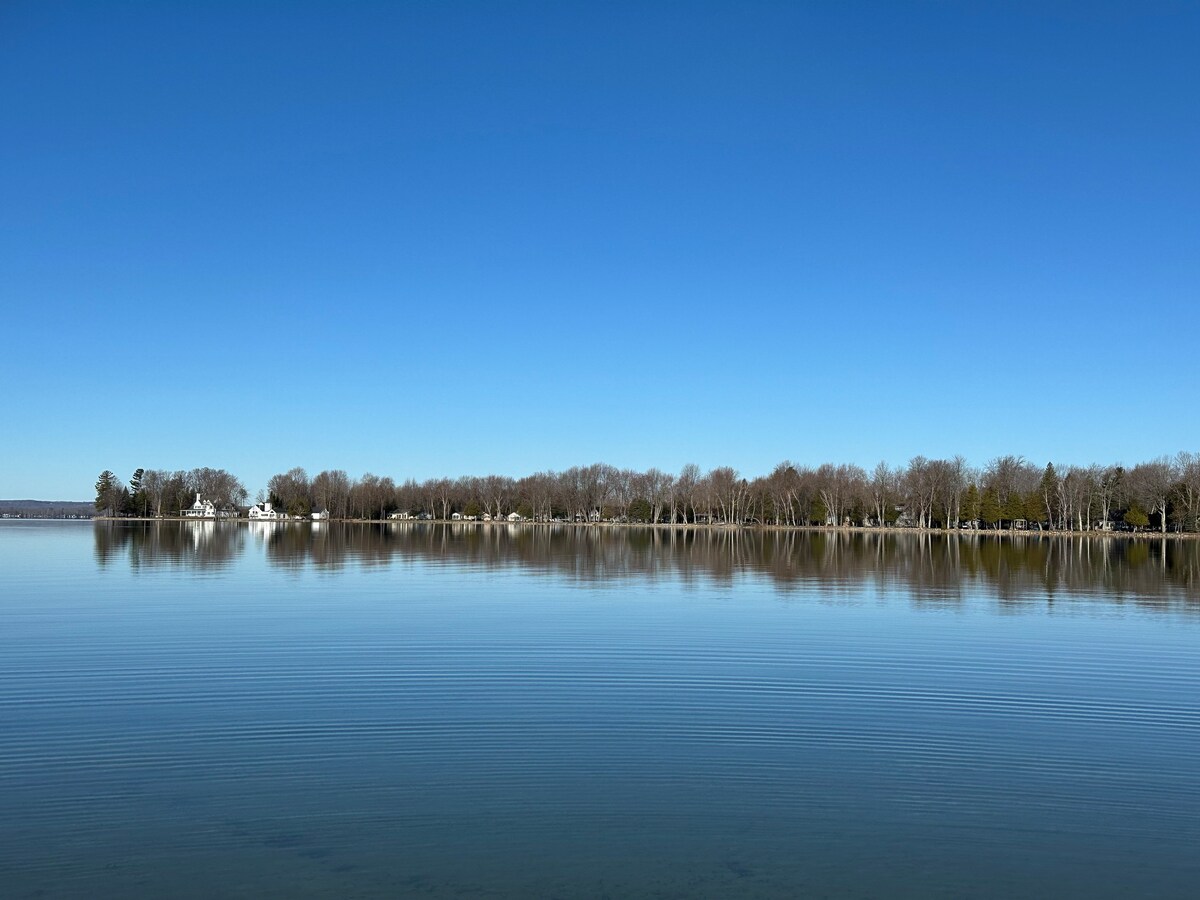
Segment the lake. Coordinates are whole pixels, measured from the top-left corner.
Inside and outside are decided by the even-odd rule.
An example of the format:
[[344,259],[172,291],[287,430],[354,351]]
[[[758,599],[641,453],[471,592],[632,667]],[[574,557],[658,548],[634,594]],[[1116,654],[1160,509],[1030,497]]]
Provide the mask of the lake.
[[0,522],[0,894],[12,897],[1014,897],[1200,896],[1200,542],[421,524],[70,523]]

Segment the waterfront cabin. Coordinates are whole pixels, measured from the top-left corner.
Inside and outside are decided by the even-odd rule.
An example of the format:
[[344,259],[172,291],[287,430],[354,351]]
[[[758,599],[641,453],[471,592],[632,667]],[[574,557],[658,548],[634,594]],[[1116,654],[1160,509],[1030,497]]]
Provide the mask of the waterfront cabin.
[[519,513],[515,512],[511,512],[507,517],[507,521],[511,523],[515,522],[519,522],[523,520],[523,517]]
[[213,503],[209,500],[202,500],[201,493],[197,492],[195,501],[191,507],[180,510],[180,517],[191,518],[215,519],[217,515],[216,509]]
[[326,509],[312,512],[311,517],[313,521],[324,521],[330,519],[330,512]]
[[272,502],[264,502],[261,507],[257,504],[251,506],[248,512],[248,518],[255,520],[277,520],[281,518],[280,514],[273,509]]

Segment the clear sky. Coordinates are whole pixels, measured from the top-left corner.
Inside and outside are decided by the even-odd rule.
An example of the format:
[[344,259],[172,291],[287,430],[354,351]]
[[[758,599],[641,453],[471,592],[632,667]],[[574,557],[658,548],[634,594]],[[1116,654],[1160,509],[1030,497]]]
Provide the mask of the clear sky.
[[0,498],[90,499],[100,469],[224,467],[241,476],[252,494],[274,473],[297,465],[403,477],[528,472],[594,462],[675,470],[688,461],[761,475],[780,460],[873,463],[962,454],[977,465],[1006,452],[1057,462],[1133,462],[1200,446],[1200,5],[1193,3],[327,3],[81,3],[5,0],[0,14]]

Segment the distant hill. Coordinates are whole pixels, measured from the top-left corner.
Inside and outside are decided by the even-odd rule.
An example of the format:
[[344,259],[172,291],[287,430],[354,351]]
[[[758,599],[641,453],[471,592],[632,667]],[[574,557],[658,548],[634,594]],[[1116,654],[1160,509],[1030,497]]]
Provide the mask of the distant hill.
[[25,499],[27,500],[0,500],[0,516],[34,518],[62,518],[91,517],[95,515],[95,505],[90,501],[54,501]]

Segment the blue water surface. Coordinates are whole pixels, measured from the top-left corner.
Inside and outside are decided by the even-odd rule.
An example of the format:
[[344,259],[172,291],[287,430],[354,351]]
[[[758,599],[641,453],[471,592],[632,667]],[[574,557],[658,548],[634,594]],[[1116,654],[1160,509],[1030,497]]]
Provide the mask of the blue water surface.
[[0,522],[0,895],[16,897],[1099,897],[1200,896],[1200,543],[860,535],[467,525],[254,525],[227,523],[58,523]]

